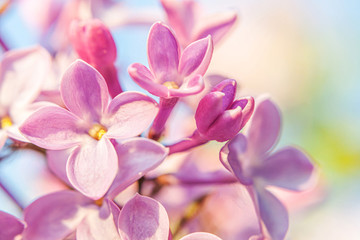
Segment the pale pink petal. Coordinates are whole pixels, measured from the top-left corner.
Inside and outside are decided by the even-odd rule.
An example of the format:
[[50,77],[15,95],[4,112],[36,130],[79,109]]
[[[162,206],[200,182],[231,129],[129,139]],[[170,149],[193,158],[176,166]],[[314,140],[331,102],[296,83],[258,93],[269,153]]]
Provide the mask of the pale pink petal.
[[168,154],[168,149],[161,144],[151,140],[143,138],[134,138],[123,141],[115,147],[118,155],[119,161],[119,170],[112,186],[109,191],[112,196],[115,196],[147,173],[155,168],[160,165]]
[[9,108],[13,105],[20,105],[22,106],[31,103],[37,97],[40,92],[42,83],[43,83],[50,68],[51,60],[50,54],[43,48],[39,46],[18,50],[12,50],[5,53],[0,63],[0,106]]
[[79,144],[83,138],[83,134],[84,130],[80,126],[80,119],[68,111],[62,108],[53,106],[45,107],[40,109],[30,116],[23,124],[20,128],[21,133],[34,144],[46,149],[59,150],[69,148]]
[[249,128],[247,133],[248,143],[248,150],[254,158],[259,157],[263,155],[273,147],[279,136],[281,121],[280,113],[276,105],[269,99],[265,99],[258,102],[252,117]]
[[21,133],[18,127],[14,125],[11,126],[6,129],[6,130],[8,137],[9,137],[18,141],[25,142],[29,142],[29,140],[23,135]]
[[125,138],[134,137],[142,133],[151,123],[155,117],[158,111],[157,103],[150,97],[140,93],[136,92],[125,92],[120,94],[112,100],[109,106],[106,114],[103,119],[102,124],[107,127],[108,127],[108,131],[106,135],[107,138],[112,138],[121,139]]
[[214,44],[217,44],[231,29],[235,24],[237,20],[237,14],[234,12],[228,11],[230,12],[225,12],[221,14],[214,15],[202,20],[200,27],[195,30],[197,32],[193,39],[194,40],[195,40],[206,37],[206,36],[211,35],[213,39]]
[[196,75],[185,79],[179,89],[174,89],[170,88],[169,91],[169,96],[167,97],[183,97],[196,94],[201,92],[204,88],[204,84],[203,79],[201,75]]
[[157,83],[152,74],[144,65],[138,63],[134,63],[129,66],[128,69],[129,74],[134,81],[140,86],[147,91],[152,94],[159,97],[168,97],[169,93],[168,92],[169,89],[165,86],[161,84]]
[[24,214],[24,219],[27,224],[27,227],[24,232],[23,239],[35,239],[39,240],[58,239],[62,239],[75,230],[75,229],[87,213],[86,206],[91,203],[91,200],[74,191],[62,191],[46,195],[36,200],[25,209]]
[[257,189],[258,193],[257,196],[259,207],[260,215],[263,222],[267,230],[270,235],[272,240],[283,240],[287,232],[289,223],[288,222],[288,214],[286,209],[282,203],[271,193],[268,190],[260,188],[262,189]]
[[204,75],[210,63],[212,56],[213,51],[213,47],[212,40],[210,36],[207,37],[192,43],[187,47],[186,47],[181,56],[178,69],[179,73],[183,76],[193,76],[197,74]]
[[[121,240],[117,228],[116,224],[114,221],[113,214],[111,214],[108,203],[102,205],[100,212],[98,208],[90,209],[89,208],[89,212],[82,222],[79,225],[76,230],[76,240],[98,240],[102,239],[117,240]],[[106,214],[103,213],[106,212]]]
[[100,141],[93,140],[89,141],[78,147],[73,151],[69,158],[67,165],[67,175],[72,185],[79,191],[86,196],[93,199],[98,199],[105,195],[116,175],[118,168],[118,161],[116,153],[111,141],[104,137]]
[[118,224],[120,236],[122,237],[122,240],[140,240],[144,239],[149,240],[157,240],[168,239],[169,233],[169,221],[167,213],[164,207],[157,201],[151,198],[147,197],[141,196],[137,194],[130,200],[126,203],[120,213],[119,222]]
[[102,114],[105,110],[108,104],[109,98],[108,88],[104,79],[98,71],[88,64],[80,60],[76,60],[67,70],[64,75],[61,82],[60,90],[64,103],[68,109],[82,119],[90,123],[99,122]]
[[180,239],[181,240],[221,240],[221,238],[220,238],[215,235],[209,233],[201,232],[195,232],[197,233],[192,233],[185,236]]
[[179,61],[180,48],[179,47],[176,39],[171,31],[167,26],[160,22],[156,22],[158,23],[153,24],[150,30],[148,38],[148,59],[150,68],[155,77],[158,82],[162,83],[166,81],[173,81],[177,82],[177,78],[178,74],[177,72]]
[[248,162],[246,157],[247,143],[246,137],[242,134],[238,134],[235,138],[228,142],[227,146],[228,150],[228,152],[227,159],[220,158],[225,167],[230,167],[231,170],[238,179],[242,184],[247,185],[253,184],[252,176],[249,170],[249,162]]
[[25,226],[23,222],[15,217],[5,212],[0,211],[0,239],[6,240],[9,239],[15,239],[16,236],[21,234],[23,231]]
[[71,184],[67,176],[66,169],[67,162],[70,155],[73,150],[73,148],[69,149],[61,150],[47,150],[46,153],[47,160],[48,164],[48,166],[52,172],[69,186],[71,186]]
[[190,42],[194,26],[195,26],[196,18],[198,15],[198,6],[196,2],[192,0],[181,1],[173,0],[161,0],[161,3],[167,15],[167,18],[170,25],[175,32],[183,48]]
[[263,179],[266,183],[266,185],[272,185],[292,190],[301,190],[301,186],[309,180],[312,174],[314,167],[309,157],[302,151],[296,148],[292,147],[286,147],[276,152],[263,161],[261,165],[255,168],[254,172],[254,176]]

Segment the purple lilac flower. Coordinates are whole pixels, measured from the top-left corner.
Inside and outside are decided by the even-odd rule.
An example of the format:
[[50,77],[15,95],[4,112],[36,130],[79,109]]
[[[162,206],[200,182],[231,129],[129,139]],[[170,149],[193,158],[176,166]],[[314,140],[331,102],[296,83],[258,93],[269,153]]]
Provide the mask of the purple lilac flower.
[[[271,100],[264,99],[258,102],[246,135],[240,133],[223,147],[220,153],[220,158],[224,166],[235,175],[240,183],[248,187],[248,191],[252,197],[260,219],[264,224],[271,239],[278,240],[284,239],[288,228],[288,216],[287,211],[283,205],[271,192],[267,190],[267,186],[275,186],[296,191],[301,190],[302,185],[309,180],[314,168],[309,157],[302,150],[290,146],[282,148],[272,153],[270,153],[279,137],[281,121],[279,110]],[[265,237],[268,234],[264,233]]]
[[148,58],[150,69],[139,63],[135,63],[129,66],[128,71],[133,80],[143,88],[152,94],[160,97],[160,108],[159,113],[156,118],[150,131],[150,138],[158,139],[164,129],[164,126],[173,108],[177,102],[179,97],[187,96],[199,93],[204,89],[204,85],[202,77],[205,73],[211,60],[213,49],[211,37],[209,36],[192,43],[181,52],[177,40],[171,30],[164,24],[157,22],[151,28],[148,39]]
[[205,143],[211,140],[215,140],[221,142],[232,139],[245,125],[248,121],[252,114],[254,109],[254,99],[251,97],[246,97],[235,99],[236,89],[236,81],[231,79],[226,79],[218,84],[207,94],[201,99],[195,114],[197,129],[191,137],[169,146],[170,150],[170,153],[180,152]]
[[109,93],[104,79],[94,68],[82,61],[78,60],[72,64],[63,76],[60,89],[63,101],[68,110],[55,106],[43,107],[30,116],[20,128],[21,132],[34,144],[46,149],[59,150],[75,147],[68,159],[67,166],[67,175],[72,185],[86,196],[95,199],[101,198],[109,188],[115,177],[118,169],[117,156],[111,139],[123,139],[136,136],[142,133],[150,124],[157,112],[156,102],[142,94],[134,92],[128,92],[120,94],[109,103]]

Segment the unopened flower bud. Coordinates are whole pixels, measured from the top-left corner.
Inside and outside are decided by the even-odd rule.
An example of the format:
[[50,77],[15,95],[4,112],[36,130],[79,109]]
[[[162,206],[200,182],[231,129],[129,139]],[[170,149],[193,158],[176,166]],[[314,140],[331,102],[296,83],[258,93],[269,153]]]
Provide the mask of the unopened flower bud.
[[236,81],[231,79],[227,79],[215,86],[212,91],[203,97],[199,104],[195,114],[196,123],[198,130],[202,137],[208,140],[215,140],[221,142],[231,139],[242,129],[252,114],[254,109],[254,99],[251,97],[240,98],[234,101],[236,90]]
[[116,46],[114,40],[108,27],[99,20],[97,19],[90,19],[81,21],[79,20],[75,20],[71,23],[70,30],[70,35],[73,46],[78,54],[83,60],[96,67],[102,67],[114,63],[116,59]]

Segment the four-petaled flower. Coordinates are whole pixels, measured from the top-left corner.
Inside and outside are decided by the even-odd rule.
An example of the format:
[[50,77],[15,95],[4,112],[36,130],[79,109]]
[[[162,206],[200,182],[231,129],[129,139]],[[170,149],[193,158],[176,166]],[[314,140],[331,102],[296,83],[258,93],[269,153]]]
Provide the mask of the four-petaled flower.
[[76,60],[68,69],[62,78],[60,90],[63,101],[67,109],[56,106],[48,106],[41,108],[30,116],[19,129],[23,135],[31,142],[45,149],[58,150],[75,147],[68,159],[67,166],[67,175],[72,185],[83,194],[93,199],[99,199],[106,193],[113,181],[118,170],[118,158],[111,139],[123,139],[139,135],[147,128],[157,113],[157,103],[148,96],[135,92],[128,92],[120,94],[109,103],[109,93],[104,79],[94,68],[80,60]]
[[201,92],[204,87],[202,76],[205,74],[211,59],[213,50],[212,40],[210,36],[199,40],[189,45],[181,53],[177,40],[171,30],[164,24],[157,22],[151,28],[148,38],[148,58],[150,69],[139,63],[135,63],[129,66],[128,71],[133,80],[143,88],[152,94],[163,98],[182,97],[195,94]]
[[261,219],[266,227],[267,231],[270,235],[271,239],[278,240],[284,239],[288,226],[288,215],[286,209],[276,197],[265,188],[269,186],[275,186],[291,190],[300,190],[302,185],[310,179],[314,168],[308,156],[302,151],[294,147],[288,146],[271,153],[271,150],[274,146],[279,136],[281,122],[279,110],[273,102],[268,99],[265,99],[258,102],[246,135],[238,134],[235,138],[231,140],[221,149],[220,158],[224,166],[235,175],[240,183],[248,187],[249,192],[253,198],[255,206],[258,210]]

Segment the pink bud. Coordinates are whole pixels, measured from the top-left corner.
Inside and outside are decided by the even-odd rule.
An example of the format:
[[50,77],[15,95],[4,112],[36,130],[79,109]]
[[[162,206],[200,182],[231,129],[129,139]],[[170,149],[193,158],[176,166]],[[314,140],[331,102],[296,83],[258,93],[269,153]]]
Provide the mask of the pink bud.
[[251,97],[240,98],[234,101],[236,90],[236,81],[231,79],[226,79],[215,86],[212,91],[203,97],[199,104],[195,114],[195,117],[198,130],[203,137],[208,140],[225,141],[231,139],[242,129],[249,119],[253,112],[254,108],[254,99]]
[[108,27],[99,20],[97,19],[89,19],[81,21],[79,20],[75,20],[71,23],[70,30],[70,37],[74,48],[79,55],[83,60],[96,67],[101,67],[106,66],[115,62],[116,58],[116,48],[115,43]]

